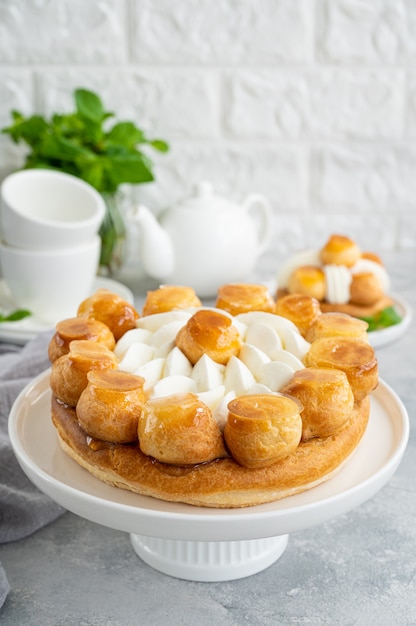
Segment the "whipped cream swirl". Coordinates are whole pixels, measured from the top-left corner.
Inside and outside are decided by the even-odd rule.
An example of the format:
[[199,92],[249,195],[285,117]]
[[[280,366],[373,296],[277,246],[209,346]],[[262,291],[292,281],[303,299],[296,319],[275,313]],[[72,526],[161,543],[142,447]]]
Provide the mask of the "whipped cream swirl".
[[195,393],[211,410],[222,429],[227,419],[229,401],[241,395],[276,393],[291,380],[295,371],[304,368],[303,359],[310,345],[301,335],[299,330],[290,320],[271,313],[261,312],[244,313],[234,317],[219,309],[213,309],[231,318],[239,332],[243,343],[238,356],[232,356],[226,365],[220,365],[204,354],[193,367],[182,351],[175,345],[175,339],[179,330],[198,309],[191,308],[146,316],[136,321],[137,328],[129,331],[118,341],[114,351],[119,361],[118,369],[144,377],[145,381],[144,388],[150,398],[170,395],[183,392]]

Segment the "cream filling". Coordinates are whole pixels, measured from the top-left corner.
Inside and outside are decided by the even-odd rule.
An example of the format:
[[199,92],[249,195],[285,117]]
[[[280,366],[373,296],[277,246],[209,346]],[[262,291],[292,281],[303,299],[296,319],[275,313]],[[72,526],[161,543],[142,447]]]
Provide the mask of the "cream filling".
[[352,276],[350,271],[346,266],[338,265],[334,265],[325,265],[323,269],[325,276],[325,300],[332,304],[344,304],[349,302],[350,298],[350,287],[352,280]]
[[325,300],[332,304],[344,304],[349,302],[350,298],[350,287],[352,280],[352,275],[357,273],[368,272],[376,276],[380,283],[384,293],[389,293],[390,289],[390,279],[388,274],[384,267],[378,263],[369,259],[362,258],[351,268],[339,265],[332,265],[322,266],[320,258],[320,252],[317,250],[307,250],[296,254],[283,265],[279,271],[277,277],[277,287],[283,289],[288,287],[289,279],[294,270],[305,265],[312,265],[318,267],[322,267],[325,275]]
[[232,318],[234,324],[240,333],[242,345],[238,356],[232,357],[226,365],[220,365],[204,354],[194,366],[175,344],[176,334],[197,309],[189,309],[141,317],[136,323],[137,328],[128,332],[120,339],[115,348],[115,354],[119,360],[118,369],[142,376],[145,380],[144,388],[150,398],[170,395],[180,392],[191,392],[196,394],[212,411],[221,428],[225,425],[228,412],[227,406],[229,401],[241,395],[259,393],[276,393],[291,380],[295,371],[304,368],[303,359],[310,346],[293,323],[285,318],[270,313],[258,312],[246,313],[233,317],[218,308],[217,311]]

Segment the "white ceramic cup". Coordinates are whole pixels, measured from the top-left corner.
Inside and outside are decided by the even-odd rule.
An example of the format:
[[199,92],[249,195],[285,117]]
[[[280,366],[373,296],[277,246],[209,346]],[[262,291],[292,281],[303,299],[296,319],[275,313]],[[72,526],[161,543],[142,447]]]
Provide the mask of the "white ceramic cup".
[[96,235],[92,240],[77,247],[38,251],[19,249],[0,242],[0,261],[2,274],[7,284],[16,307],[27,309],[38,319],[53,325],[60,320],[76,315],[77,309],[82,300],[91,294],[98,269],[101,244],[100,236]]
[[105,203],[100,193],[89,184],[74,176],[62,172],[45,169],[30,169],[16,172],[5,178],[1,186],[0,227],[2,240],[7,244],[21,248],[38,250],[55,249],[63,247],[69,248],[91,240],[98,232],[105,214]]

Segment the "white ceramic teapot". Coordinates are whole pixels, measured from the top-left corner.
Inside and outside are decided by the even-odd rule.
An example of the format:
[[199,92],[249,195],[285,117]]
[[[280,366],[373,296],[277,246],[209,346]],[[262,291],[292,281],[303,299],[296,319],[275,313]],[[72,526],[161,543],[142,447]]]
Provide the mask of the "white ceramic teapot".
[[272,216],[269,204],[263,196],[256,194],[250,195],[240,206],[214,194],[211,184],[205,182],[198,185],[193,195],[183,202],[165,212],[158,221],[150,211],[142,205],[135,209],[133,217],[139,225],[140,237],[140,255],[145,272],[154,278],[172,284],[192,286],[200,297],[211,297],[215,295],[219,286],[228,283],[249,281],[257,259],[269,244],[272,228]]

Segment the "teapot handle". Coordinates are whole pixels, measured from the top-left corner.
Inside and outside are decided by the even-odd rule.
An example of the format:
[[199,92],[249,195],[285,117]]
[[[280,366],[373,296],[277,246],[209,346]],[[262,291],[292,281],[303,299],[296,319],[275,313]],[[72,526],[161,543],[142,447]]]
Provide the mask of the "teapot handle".
[[271,241],[273,225],[271,204],[262,194],[250,194],[245,200],[243,204],[243,209],[254,217],[257,226],[258,244],[258,256],[265,251]]

